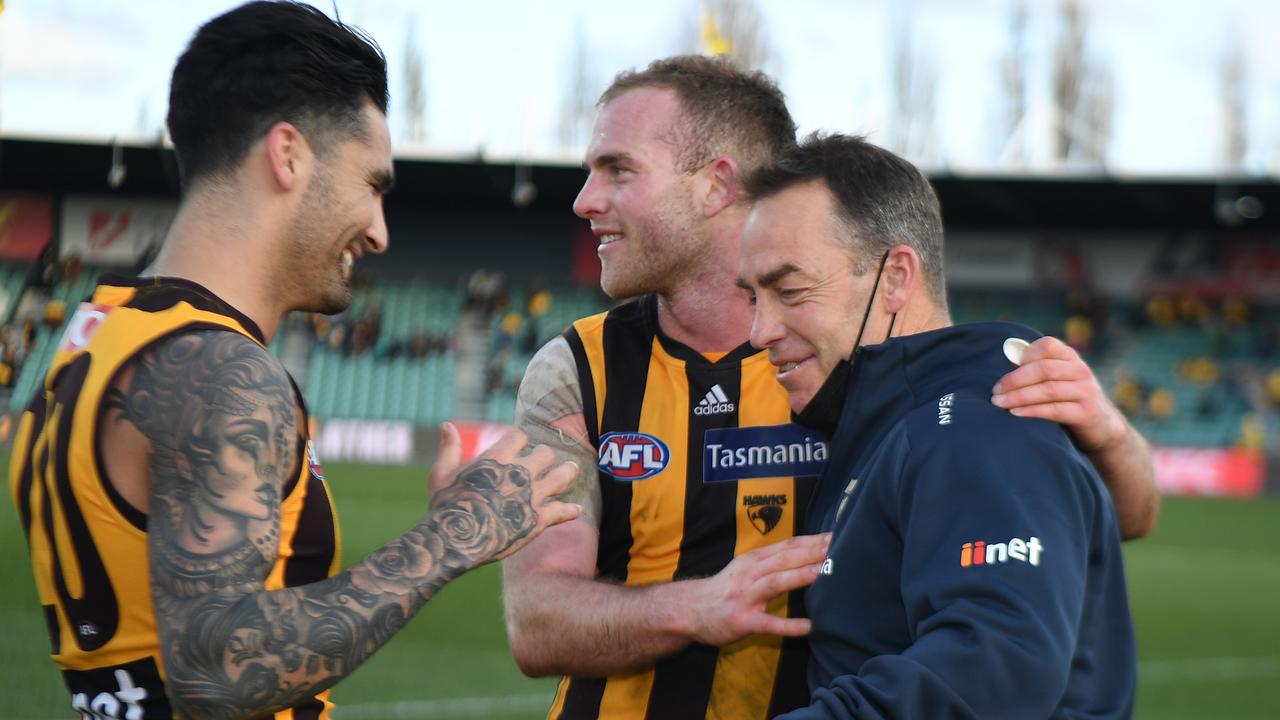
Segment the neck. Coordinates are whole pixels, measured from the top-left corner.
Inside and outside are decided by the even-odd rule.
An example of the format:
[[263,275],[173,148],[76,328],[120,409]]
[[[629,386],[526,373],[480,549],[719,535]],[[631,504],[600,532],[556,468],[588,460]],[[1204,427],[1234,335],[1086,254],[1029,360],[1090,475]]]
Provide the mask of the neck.
[[254,321],[270,343],[288,308],[275,293],[278,284],[271,278],[272,264],[268,249],[275,244],[267,241],[275,234],[276,225],[265,217],[258,206],[239,197],[239,193],[204,190],[191,196],[182,203],[160,252],[147,272],[159,276],[182,278],[198,283]]
[[735,208],[726,209],[719,217],[718,227],[713,228],[713,238],[708,255],[700,268],[684,277],[675,286],[658,296],[658,319],[661,330],[669,337],[701,353],[731,351],[748,339],[753,314],[745,293],[736,285],[741,229],[746,215]]

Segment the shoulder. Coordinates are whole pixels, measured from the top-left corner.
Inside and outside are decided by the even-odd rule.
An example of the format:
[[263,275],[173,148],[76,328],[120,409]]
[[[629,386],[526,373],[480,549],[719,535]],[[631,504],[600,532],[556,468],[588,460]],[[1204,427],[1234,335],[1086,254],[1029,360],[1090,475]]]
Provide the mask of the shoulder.
[[934,477],[963,478],[969,483],[980,483],[988,480],[999,483],[1014,475],[1033,477],[1036,484],[1052,482],[1054,478],[1075,479],[1090,473],[1089,468],[1062,427],[1050,421],[1017,417],[990,403],[988,398],[958,391],[927,399],[905,417],[899,430],[908,447],[906,462],[924,482],[935,483]]
[[541,347],[534,355],[527,366],[521,385],[520,394],[525,395],[527,391],[535,391],[539,386],[577,384],[577,363],[568,340],[561,336],[557,336]]
[[195,396],[224,409],[244,407],[246,392],[294,401],[293,384],[281,363],[265,348],[249,337],[230,330],[200,329],[178,332],[164,337],[136,356],[131,363],[131,372],[122,375],[122,381],[130,392],[149,392],[170,394],[177,401]]
[[657,301],[655,296],[645,295],[622,303],[608,310],[576,320],[564,334],[583,343],[601,342],[607,324],[612,329],[624,328],[628,331],[652,335],[656,329]]

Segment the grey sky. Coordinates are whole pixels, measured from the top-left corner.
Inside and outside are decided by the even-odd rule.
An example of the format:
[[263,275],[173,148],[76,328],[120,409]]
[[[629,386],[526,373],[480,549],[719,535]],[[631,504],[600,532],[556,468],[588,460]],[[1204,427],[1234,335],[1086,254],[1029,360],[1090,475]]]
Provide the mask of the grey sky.
[[[480,0],[337,0],[343,19],[365,27],[382,45],[390,61],[393,135],[400,132],[404,48],[411,26],[425,61],[427,145],[397,144],[401,154],[467,155],[482,146],[490,156],[574,160],[581,149],[561,147],[557,127],[575,45],[575,26],[584,29],[592,80],[601,88],[618,71],[683,49],[697,20],[699,0],[623,2]],[[766,69],[778,78],[803,132],[823,128],[862,132],[883,143],[890,139],[889,37],[897,12],[911,14],[917,45],[938,73],[935,125],[939,151],[925,163],[965,171],[1016,170],[999,162],[997,62],[1006,49],[1009,0],[757,0],[776,59]],[[1280,174],[1280,53],[1272,37],[1280,22],[1280,4],[1271,0],[1087,0],[1092,25],[1091,49],[1114,72],[1116,99],[1110,171],[1135,174],[1213,174],[1219,170],[1221,118],[1217,80],[1222,47],[1230,41],[1241,46],[1247,70],[1249,149],[1244,165],[1248,172]],[[162,127],[170,68],[191,33],[202,22],[238,3],[225,0],[103,2],[99,0],[8,0],[0,19],[0,134],[96,138],[153,136]],[[1031,117],[1027,125],[1031,170],[1048,170],[1048,61],[1056,29],[1056,0],[1030,0]],[[329,11],[332,2],[314,2]]]

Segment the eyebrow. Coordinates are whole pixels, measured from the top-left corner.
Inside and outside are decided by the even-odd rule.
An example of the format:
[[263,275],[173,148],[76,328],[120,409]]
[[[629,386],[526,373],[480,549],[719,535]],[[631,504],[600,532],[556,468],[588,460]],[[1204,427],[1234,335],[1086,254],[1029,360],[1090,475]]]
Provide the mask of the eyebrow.
[[[769,286],[775,284],[786,276],[801,270],[797,265],[787,262],[762,275],[758,276],[757,281],[760,286]],[[736,281],[738,286],[744,289],[750,290],[751,288],[743,277],[739,276]]]
[[589,161],[582,164],[583,169],[589,171],[594,167],[607,167],[624,163],[630,163],[634,160],[628,153],[622,152],[610,153],[597,156]]

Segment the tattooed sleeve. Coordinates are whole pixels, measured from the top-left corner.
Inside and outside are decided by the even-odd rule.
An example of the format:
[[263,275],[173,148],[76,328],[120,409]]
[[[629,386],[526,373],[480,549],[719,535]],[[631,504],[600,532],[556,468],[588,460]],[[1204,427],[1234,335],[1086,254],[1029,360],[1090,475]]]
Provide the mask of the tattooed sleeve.
[[532,531],[537,521],[528,469],[483,458],[461,469],[455,483],[438,494],[424,520],[344,573],[316,584],[267,592],[263,584],[275,560],[279,541],[281,492],[298,452],[298,409],[288,376],[271,355],[242,335],[217,331],[178,335],[138,361],[128,386],[113,390],[109,401],[123,422],[135,424],[151,443],[148,529],[152,590],[169,693],[182,716],[237,717],[282,709],[311,696],[345,677],[381,647],[449,580],[489,560]]
[[602,504],[596,465],[596,451],[588,438],[576,364],[567,341],[558,336],[546,344],[531,360],[521,383],[517,399],[516,426],[528,436],[530,444],[545,444],[555,450],[560,460],[573,460],[582,470],[569,489],[559,499],[577,503],[584,509],[581,519],[598,528]]

